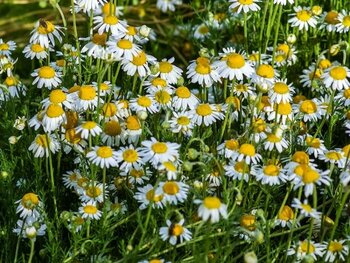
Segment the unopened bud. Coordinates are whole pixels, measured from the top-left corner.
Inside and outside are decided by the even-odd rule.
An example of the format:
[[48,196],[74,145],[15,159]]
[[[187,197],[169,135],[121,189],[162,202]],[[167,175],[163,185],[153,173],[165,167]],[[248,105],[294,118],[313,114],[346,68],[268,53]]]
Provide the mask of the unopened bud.
[[257,257],[254,251],[250,251],[252,252],[249,252],[245,254],[244,255],[244,263],[257,263],[258,261]]
[[315,5],[317,6],[313,6],[312,9],[312,13],[317,16],[322,14],[322,10],[323,11],[321,6]]
[[27,237],[30,239],[35,238],[37,234],[37,231],[35,227],[33,226],[26,228],[25,232]]
[[332,56],[336,56],[339,52],[341,48],[339,44],[334,44],[336,45],[332,45],[329,50],[329,51]]
[[21,136],[18,137],[14,136],[10,136],[8,139],[9,143],[13,145],[17,143]]
[[190,162],[186,161],[183,163],[183,167],[184,171],[186,171],[191,172],[193,168],[193,164]]
[[297,39],[295,34],[289,34],[287,38],[288,45],[289,44],[294,44],[295,43]]
[[196,149],[192,148],[190,148],[187,153],[187,155],[189,159],[190,160],[194,160],[198,158],[199,154],[199,153]]
[[148,115],[146,111],[138,111],[137,113],[137,117],[141,120],[143,121],[147,119]]
[[143,37],[147,38],[149,35],[151,30],[148,26],[144,25],[142,25],[139,30],[140,35]]

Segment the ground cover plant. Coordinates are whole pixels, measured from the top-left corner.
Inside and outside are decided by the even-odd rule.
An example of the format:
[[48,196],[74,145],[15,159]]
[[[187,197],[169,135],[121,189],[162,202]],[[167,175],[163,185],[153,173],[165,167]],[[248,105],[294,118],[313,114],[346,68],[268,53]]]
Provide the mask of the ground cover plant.
[[287,0],[208,0],[204,1],[166,0],[143,1],[135,0],[52,0],[48,1],[9,1],[0,5],[0,12],[4,14],[0,21],[0,188],[0,226],[1,262],[349,262],[350,226],[350,166],[349,162],[350,106],[350,2],[346,0],[315,1]]

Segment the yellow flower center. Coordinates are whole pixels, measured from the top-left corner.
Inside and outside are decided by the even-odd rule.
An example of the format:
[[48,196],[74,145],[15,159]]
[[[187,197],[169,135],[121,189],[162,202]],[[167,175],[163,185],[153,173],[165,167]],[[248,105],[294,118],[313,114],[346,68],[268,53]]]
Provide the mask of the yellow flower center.
[[178,118],[177,121],[178,124],[184,126],[186,126],[190,124],[190,120],[189,118],[185,116],[182,116]]
[[55,75],[55,71],[52,67],[48,66],[44,66],[39,69],[38,74],[40,78],[50,79],[54,77]]
[[226,13],[217,13],[214,15],[214,19],[220,22],[224,20],[226,17]]
[[278,176],[280,171],[279,167],[275,165],[271,165],[273,164],[269,165],[268,165],[263,168],[264,174],[270,176]]
[[238,172],[242,174],[243,174],[246,169],[246,165],[244,161],[240,161],[242,162],[236,162],[234,166],[234,169]]
[[199,27],[198,32],[203,35],[207,34],[209,32],[209,28],[207,26],[203,25]]
[[137,30],[136,27],[130,26],[128,26],[127,29],[127,31],[128,29],[127,34],[131,36],[135,36],[137,34]]
[[103,105],[102,110],[105,117],[109,117],[114,116],[117,112],[117,108],[115,104],[113,103],[107,103]]
[[97,125],[97,123],[93,121],[87,121],[81,125],[83,129],[90,130],[94,129]]
[[350,89],[346,89],[346,91],[345,89],[343,94],[346,99],[349,99],[350,97]]
[[256,217],[253,215],[243,215],[240,220],[240,226],[245,228],[251,231],[255,230],[256,227],[255,226]]
[[77,134],[75,128],[70,128],[72,129],[67,129],[65,133],[65,137],[67,141],[68,142],[72,144],[76,144],[80,142],[81,140],[80,134]]
[[350,27],[350,16],[344,16],[342,23],[345,27]]
[[157,202],[161,201],[163,199],[163,195],[156,195],[154,189],[149,190],[146,194],[146,199],[150,201]]
[[[331,62],[327,59],[322,59],[321,61],[320,59],[319,66],[318,64],[319,69],[323,70],[329,68],[331,66]],[[318,69],[318,74],[316,74],[320,76],[321,75],[321,71],[319,70]]]
[[127,129],[132,130],[139,130],[141,127],[141,125],[137,117],[138,116],[129,116],[126,121],[126,125]]
[[300,245],[300,250],[305,253],[314,253],[315,251],[315,246],[307,241],[303,241]]
[[171,101],[171,97],[169,93],[167,91],[163,90],[159,90],[155,95],[155,99],[158,103],[162,104],[166,104]]
[[36,144],[37,144],[44,148],[48,148],[48,144],[50,143],[50,137],[46,137],[46,135],[45,134],[41,134],[37,136],[35,140]]
[[146,54],[142,51],[136,56],[133,56],[133,58],[132,63],[137,66],[141,66],[145,64],[146,64],[147,60]]
[[294,169],[294,173],[298,175],[299,177],[303,177],[304,174],[306,174],[304,173],[310,169],[310,167],[308,165],[304,164],[299,164],[301,165],[297,165]]
[[98,148],[96,152],[97,156],[101,157],[102,158],[109,158],[113,156],[113,152],[111,147],[107,146],[102,146]]
[[85,205],[83,209],[84,213],[89,214],[96,214],[98,210],[97,209],[95,206],[91,205]]
[[97,45],[104,46],[106,45],[107,38],[107,34],[105,33],[101,34],[101,35],[97,33],[96,33],[93,35],[92,42]]
[[303,22],[305,22],[309,21],[312,16],[312,13],[310,11],[306,10],[300,10],[302,11],[298,11],[296,14],[296,16],[298,19],[299,20]]
[[330,151],[326,153],[326,155],[329,159],[334,160],[340,160],[342,157],[343,156],[339,153],[334,151]]
[[308,204],[301,204],[302,209],[309,213],[312,211],[312,207]]
[[86,195],[90,197],[90,198],[94,198],[98,197],[101,193],[101,189],[99,187],[93,186],[89,186],[91,187],[87,187],[86,191]]
[[347,76],[347,72],[345,68],[344,70],[344,68],[340,66],[335,66],[337,67],[332,68],[329,73],[332,78],[336,80],[344,80]]
[[226,140],[225,143],[225,148],[229,149],[230,150],[238,150],[239,146],[239,142],[236,140],[232,139],[230,140]]
[[54,103],[58,104],[56,103],[61,103],[65,101],[66,99],[66,94],[61,90],[54,90],[50,92],[49,98],[50,102]]
[[151,83],[152,83],[152,85],[157,87],[158,86],[162,87],[166,87],[167,84],[165,80],[160,78],[157,78],[153,79]]
[[243,92],[248,91],[248,86],[244,84],[237,84],[235,87],[236,91]]
[[84,188],[89,180],[88,178],[82,177],[78,179],[77,184],[78,186]]
[[77,85],[75,85],[69,89],[68,92],[70,94],[76,92],[80,90],[81,86]]
[[64,67],[65,63],[65,60],[63,59],[59,60],[55,60],[57,61],[55,62],[58,67]]
[[171,235],[177,236],[176,237],[181,235],[184,231],[184,229],[181,225],[177,224],[175,224],[171,229]]
[[257,69],[257,75],[258,75],[264,78],[269,78],[269,79],[274,77],[275,74],[274,71],[273,67],[271,65],[264,64],[260,65]]
[[154,153],[161,154],[165,153],[166,151],[167,153],[168,148],[167,144],[162,142],[155,142],[151,147]]
[[307,146],[315,148],[319,148],[321,144],[321,142],[318,138],[308,137],[307,136],[306,141]]
[[127,149],[129,150],[125,150],[122,155],[123,155],[123,160],[127,162],[132,163],[136,162],[138,159],[138,155],[137,151],[136,151],[132,149]]
[[75,181],[76,183],[78,176],[77,178],[77,174],[75,173],[74,173],[69,176],[69,180],[74,182]]
[[279,103],[277,109],[277,113],[281,115],[288,115],[292,112],[292,108],[291,104],[287,102],[288,103]]
[[265,131],[266,127],[266,124],[264,120],[259,118],[260,119],[256,119],[253,123],[253,126],[254,130],[256,133],[260,133],[264,131]]
[[195,71],[199,74],[205,75],[210,73],[211,72],[211,68],[209,59],[204,57],[200,57],[196,59],[197,64],[195,70]]
[[307,153],[300,151],[298,151],[294,153],[292,157],[292,161],[296,162],[300,164],[308,164],[309,162],[309,157]]
[[26,208],[31,210],[35,208],[39,203],[39,200],[37,195],[33,193],[27,193],[22,197],[21,202],[22,206]]
[[343,249],[343,245],[339,242],[335,241],[331,241],[329,245],[328,250],[334,253],[338,253],[336,252],[340,253]]
[[169,73],[171,72],[173,68],[172,64],[166,61],[163,61],[159,63],[159,71],[162,73]]
[[51,22],[43,20],[40,20],[40,24],[37,30],[39,34],[48,34],[54,32],[55,28],[55,27]]
[[4,83],[9,87],[12,86],[16,86],[18,83],[17,79],[15,77],[11,76],[10,76],[6,78]]
[[302,177],[302,181],[306,184],[314,183],[319,180],[320,176],[320,175],[317,171],[310,168],[306,171],[304,173]]
[[205,207],[206,208],[210,210],[213,209],[219,209],[221,206],[221,202],[219,198],[214,196],[212,197],[207,197],[203,200],[203,204]]
[[274,143],[280,142],[282,139],[282,137],[277,136],[274,134],[271,133],[267,135],[267,141]]
[[284,54],[277,54],[275,57],[276,62],[282,62],[286,59],[286,55]]
[[122,49],[132,49],[132,42],[128,40],[124,39],[122,39],[117,42],[117,46]]
[[2,43],[0,44],[0,48],[1,52],[3,50],[8,50],[9,49],[9,45],[6,43]]
[[273,85],[273,89],[276,93],[281,94],[285,94],[289,93],[289,89],[288,85],[283,82],[276,82],[274,86]]
[[177,170],[175,165],[171,162],[163,162],[164,167],[169,171],[173,172],[177,172],[175,171]]
[[237,53],[233,53],[229,55],[224,59],[228,59],[227,60],[226,64],[227,62],[228,67],[235,69],[237,69],[241,68],[245,65],[245,61],[243,56]]
[[44,51],[45,49],[39,44],[32,44],[31,47],[31,51],[36,52],[34,53],[39,53]]
[[81,100],[85,100],[87,101],[95,99],[96,95],[96,91],[94,87],[90,85],[84,85],[80,87],[79,92],[79,97]]
[[239,110],[240,108],[240,103],[241,105],[239,98],[235,96],[230,96],[228,97],[227,97],[225,101],[226,103],[227,104],[232,105],[235,109]]
[[55,118],[60,116],[64,114],[64,110],[63,109],[60,105],[56,104],[50,104],[47,109],[46,114],[47,116],[51,118]]
[[259,53],[253,53],[249,55],[249,60],[255,62],[259,61],[260,55]]
[[104,23],[110,25],[115,25],[119,22],[118,18],[114,15],[106,15],[104,18]]
[[144,176],[144,172],[141,168],[140,170],[132,169],[130,172],[130,176],[131,176],[135,178],[142,178],[140,177]]
[[65,129],[69,129],[77,127],[78,123],[78,116],[77,112],[71,111],[67,111],[65,112],[66,116],[67,122],[64,126]]
[[316,103],[311,100],[306,100],[302,102],[300,106],[300,110],[302,113],[311,114],[316,112],[317,111],[317,107]]
[[110,136],[116,136],[121,134],[121,127],[119,123],[119,122],[112,120],[106,123],[105,122],[104,133]]
[[282,209],[280,213],[279,212],[278,217],[279,219],[284,221],[288,221],[294,218],[294,213],[292,209],[292,208],[287,205],[285,205]]
[[176,195],[180,190],[180,189],[177,183],[172,181],[168,181],[164,183],[163,188],[164,193],[165,193],[169,195]]
[[282,52],[286,55],[288,55],[290,51],[290,47],[286,44],[281,44],[277,47],[277,51],[281,51]]
[[190,90],[186,87],[185,86],[181,86],[177,88],[175,94],[176,92],[176,95],[180,98],[188,98],[192,95],[191,94]]
[[74,222],[75,225],[81,225],[85,222],[84,218],[80,217],[76,217],[73,222]]
[[138,104],[143,107],[149,107],[153,104],[152,103],[151,99],[145,96],[142,96],[137,99],[137,104]]
[[113,14],[115,11],[116,6],[115,5],[110,3],[109,1],[108,3],[104,4],[102,8],[103,15],[104,14],[106,15]]
[[196,113],[201,116],[206,116],[211,115],[213,111],[209,104],[199,104],[196,109]]
[[240,153],[247,156],[251,156],[251,157],[255,155],[256,154],[255,147],[251,144],[242,144],[239,150]]
[[325,17],[325,21],[329,24],[335,25],[335,24],[339,23],[338,18],[337,20],[338,14],[338,12],[334,11],[329,11]]

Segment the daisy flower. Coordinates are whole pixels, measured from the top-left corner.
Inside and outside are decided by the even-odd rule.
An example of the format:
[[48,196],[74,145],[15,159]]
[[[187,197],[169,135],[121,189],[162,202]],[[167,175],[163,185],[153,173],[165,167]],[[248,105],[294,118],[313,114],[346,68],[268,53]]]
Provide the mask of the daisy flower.
[[206,38],[209,38],[210,34],[210,30],[208,26],[204,23],[201,24],[196,27],[194,32],[193,35],[195,39],[202,40]]
[[150,94],[153,96],[154,96],[155,104],[157,107],[165,109],[170,108],[172,103],[172,99],[171,94],[172,96],[172,90],[168,88],[165,88]]
[[344,89],[346,90],[341,90],[334,98],[335,100],[340,102],[341,104],[341,106],[345,106],[346,107],[350,105],[350,89]]
[[58,105],[63,106],[68,109],[72,109],[73,105],[75,101],[74,96],[71,94],[67,94],[64,90],[60,89],[55,89],[50,92],[49,97],[41,101],[42,104],[44,108],[47,108],[49,105],[54,104]]
[[267,91],[273,84],[275,81],[275,77],[279,76],[278,75],[277,73],[271,65],[267,64],[262,64],[258,66],[254,74],[252,74],[252,82],[258,85],[263,91]]
[[229,159],[232,158],[234,159],[238,154],[239,146],[240,146],[238,141],[234,139],[229,139],[231,140],[225,140],[225,142],[219,145],[218,144],[217,150],[219,155],[223,155],[224,157]]
[[42,125],[42,120],[45,113],[45,110],[42,110],[40,111],[36,114],[29,120],[28,125],[30,127],[34,127],[34,130],[38,130]]
[[259,0],[229,0],[230,3],[232,3],[229,8],[233,9],[238,8],[236,13],[240,13],[242,11],[245,13],[251,12],[249,11],[255,12],[260,10],[260,7],[256,4],[261,1]]
[[309,205],[307,200],[304,200],[303,204],[299,199],[295,198],[293,200],[292,207],[299,209],[301,214],[302,215],[306,217],[310,217],[312,218],[319,219],[321,215],[321,212],[319,212],[314,208],[313,208]]
[[198,211],[198,216],[204,221],[210,220],[211,223],[219,222],[221,216],[226,219],[228,217],[227,210],[227,205],[223,204],[218,197],[214,196],[210,196],[206,197],[202,200],[194,200],[194,204],[199,204]]
[[342,262],[345,262],[348,257],[349,251],[349,247],[345,243],[349,241],[347,240],[339,240],[341,241],[335,240],[333,240],[329,242],[325,242],[322,246],[324,250],[325,256],[325,261],[328,262],[333,262],[337,259]]
[[322,118],[321,111],[321,106],[319,100],[315,98],[311,100],[305,100],[300,102],[299,105],[295,105],[294,108],[295,114],[299,114],[297,115],[301,117],[304,122],[316,121]]
[[113,53],[118,60],[126,59],[128,60],[132,60],[133,56],[137,56],[141,50],[139,46],[131,41],[126,39],[117,39],[112,37],[107,43],[107,48],[109,52]]
[[[264,119],[260,118],[253,118],[251,126],[252,130],[251,139],[256,143],[261,142],[259,141],[263,140],[267,137],[266,135],[266,131],[267,125]],[[250,121],[248,119],[249,123],[250,125]]]
[[132,170],[130,169],[134,169],[138,170],[141,169],[141,168],[144,163],[140,155],[140,151],[137,147],[136,149],[131,145],[127,147],[120,147],[120,148],[116,153],[116,160],[119,164],[119,169],[123,171],[128,172]]
[[162,190],[158,187],[159,188],[154,188],[151,184],[145,185],[147,186],[137,188],[138,192],[135,193],[134,198],[140,203],[140,207],[138,207],[142,210],[146,208],[151,204],[153,209],[154,208],[163,208],[164,206],[164,199],[163,201],[164,195],[162,194]]
[[280,210],[274,223],[276,225],[274,226],[279,226],[279,225],[284,228],[284,227],[288,226],[287,227],[291,228],[293,224],[293,220],[295,219],[295,214],[293,210],[290,206],[286,205],[284,205],[284,207]]
[[336,27],[337,32],[344,33],[348,32],[350,29],[350,13],[347,13],[346,10],[342,10],[338,15],[337,19],[338,21],[339,22],[335,25]]
[[176,143],[166,142],[160,142],[156,140],[156,139],[152,137],[151,140],[146,140],[141,143],[143,147],[141,148],[140,153],[141,156],[145,162],[150,161],[150,162],[155,168],[160,163],[177,160],[179,158],[179,154],[178,150],[180,147],[180,145]]
[[257,164],[262,157],[261,156],[259,153],[256,153],[256,149],[255,149],[254,145],[247,143],[243,144],[242,144],[239,149],[238,154],[234,159],[235,161],[236,159],[240,162],[241,161],[245,161],[245,163],[249,165],[249,164],[254,163],[252,164]]
[[159,234],[162,240],[165,241],[169,239],[169,243],[172,245],[176,245],[178,242],[182,243],[191,239],[192,238],[192,234],[187,228],[183,227],[184,221],[184,219],[182,219],[177,223],[173,223],[169,220],[166,221],[167,226],[165,227],[161,227],[159,230]]
[[43,19],[40,19],[40,20],[36,22],[35,27],[31,32],[30,44],[31,43],[39,43],[41,47],[49,48],[50,45],[55,47],[55,38],[57,38],[59,42],[62,42],[62,38],[61,35],[63,34],[61,30],[63,28]]
[[283,136],[280,136],[273,133],[268,133],[266,139],[266,140],[264,143],[264,149],[267,150],[271,151],[274,149],[276,149],[279,153],[283,152],[283,150],[287,149],[289,145],[288,141],[283,138]]
[[327,88],[331,88],[334,90],[339,90],[348,89],[350,85],[348,78],[350,78],[350,70],[345,66],[338,65],[334,65],[326,70],[322,77],[324,84]]
[[182,4],[182,0],[157,0],[157,5],[156,3],[157,8],[163,12],[164,13],[168,11],[174,12],[175,10],[175,5],[180,5]]
[[304,141],[307,147],[306,152],[310,155],[314,155],[316,159],[319,155],[324,155],[327,150],[323,143],[324,143],[324,141],[318,138],[308,135],[304,136],[299,138],[301,139],[299,140]]
[[[95,86],[90,85],[82,85],[77,92],[76,107],[79,110],[83,110],[85,111],[89,109],[92,110],[96,108],[98,104],[98,97]],[[100,103],[103,103],[103,101],[100,97]]]
[[273,164],[268,164],[255,171],[255,176],[257,180],[257,181],[261,181],[262,184],[267,184],[271,186],[275,185],[279,185],[282,183],[286,182],[288,178],[287,177],[280,166]]
[[62,74],[61,72],[55,71],[55,69],[49,66],[43,66],[40,68],[35,70],[30,76],[35,77],[34,81],[32,83],[33,85],[37,84],[37,86],[40,90],[43,87],[47,88],[50,90],[53,88],[55,88],[61,84],[62,80],[61,81]]
[[215,169],[207,175],[205,179],[208,181],[209,181],[210,185],[217,187],[221,185],[222,180],[220,172],[218,169]]
[[318,88],[322,82],[322,78],[323,71],[315,66],[316,65],[312,65],[307,69],[305,69],[301,72],[304,73],[300,75],[300,81],[303,87],[313,88],[311,89],[314,90],[316,85]]
[[121,141],[124,145],[126,135],[119,122],[117,119],[112,119],[107,122],[105,122],[102,134],[101,135],[101,141],[108,146],[119,146]]
[[39,44],[31,44],[31,43],[24,47],[24,49],[23,52],[26,58],[30,58],[32,60],[35,58],[40,60],[45,59],[48,55],[47,50],[46,52],[45,47],[43,47]]
[[127,31],[126,27],[127,23],[119,19],[116,15],[112,14],[109,14],[101,16],[96,16],[93,18],[95,26],[94,29],[97,29],[100,35],[105,32],[107,33],[110,31],[112,35],[118,35],[120,31],[121,32],[125,32]]
[[4,42],[2,38],[0,38],[0,56],[7,56],[7,57],[11,56],[12,50],[13,52],[16,48],[16,43],[13,41]]
[[172,64],[175,60],[173,56],[172,58],[168,59],[164,59],[160,62],[157,64],[156,64],[159,70],[159,71],[156,75],[156,76],[160,75],[160,78],[165,80],[170,84],[176,84],[179,78],[180,78],[183,71],[178,67]]
[[138,98],[134,98],[130,100],[130,109],[136,112],[144,111],[152,114],[158,112],[159,110],[159,109],[155,103],[154,98],[151,96],[147,95],[145,96],[138,96]]
[[11,74],[9,77],[8,75],[3,83],[6,87],[9,93],[10,97],[15,98],[15,97],[19,98],[21,96],[19,95],[25,96],[26,94],[27,89],[25,85],[19,80],[13,76]]
[[276,123],[280,123],[280,124],[284,125],[288,122],[293,120],[294,119],[293,108],[291,104],[289,102],[285,103],[281,102],[282,103],[277,103],[273,104],[273,107],[271,107],[271,111],[268,112],[268,120],[276,120]]
[[107,40],[107,34],[105,33],[100,34],[96,33],[92,36],[91,40],[89,38],[86,40],[90,40],[81,50],[81,53],[86,53],[87,51],[87,55],[96,58],[101,58],[102,56],[102,54],[106,46]]
[[98,220],[101,218],[102,214],[103,213],[99,210],[98,209],[96,205],[96,202],[92,201],[90,201],[86,203],[83,203],[81,207],[79,207],[79,212],[82,216],[83,219],[93,219]]
[[76,188],[78,179],[82,177],[80,171],[77,169],[76,169],[72,171],[68,171],[63,174],[63,178],[62,179],[65,186],[66,187],[69,189],[73,189]]
[[[94,182],[90,182],[85,188],[83,194],[79,196],[80,200],[83,202],[87,202],[94,201],[100,203],[104,202],[103,201],[103,184]],[[108,194],[108,192],[105,188],[105,196],[109,195]]]
[[160,90],[168,88],[173,88],[169,85],[168,85],[167,81],[161,78],[157,77],[154,77],[156,78],[150,76],[143,84],[146,88],[148,93],[154,93]]
[[289,4],[293,4],[294,2],[294,0],[274,0],[274,4],[279,4],[285,6],[283,5],[287,5],[287,1]]
[[254,94],[253,89],[249,84],[241,82],[239,82],[233,86],[233,89],[231,84],[231,87],[233,91],[233,95],[235,95],[239,97],[241,97],[241,96],[246,99]]
[[269,96],[272,103],[284,103],[291,102],[292,100],[292,96],[294,92],[294,87],[293,89],[292,84],[287,85],[287,80],[275,80],[277,81],[273,84],[272,89],[269,90]]
[[90,13],[90,12],[95,10],[106,2],[106,0],[76,0],[78,1],[78,5],[83,7],[83,12],[86,13]]
[[41,218],[35,218],[31,216],[27,216],[24,220],[18,220],[17,223],[17,227],[13,229],[13,232],[17,234],[18,235],[22,235],[23,238],[26,238],[35,240],[37,236],[41,236],[45,235],[47,226],[43,223]]
[[116,159],[117,158],[117,154],[111,147],[107,146],[93,146],[92,151],[88,152],[86,156],[89,160],[91,162],[97,166],[103,168],[115,167],[119,164],[118,163]]
[[192,135],[192,131],[194,127],[194,124],[192,120],[192,114],[189,112],[181,112],[179,113],[173,112],[173,116],[172,117],[169,121],[171,131],[174,133],[181,133],[188,137]]
[[140,137],[142,133],[142,129],[140,121],[137,116],[132,115],[132,116],[127,117],[126,122],[126,129],[125,133],[127,138],[128,138],[129,143],[134,142],[132,143],[137,143],[139,138]]
[[89,139],[89,136],[94,137],[95,137],[102,133],[102,130],[96,122],[92,121],[86,121],[77,127],[76,130],[77,133],[80,133],[81,138],[85,139]]
[[338,17],[338,12],[334,10],[332,10],[328,12],[324,12],[322,16],[320,18],[321,24],[319,27],[320,30],[325,28],[328,32],[335,32],[336,30],[336,26],[339,22]]
[[78,152],[83,153],[87,145],[87,142],[81,138],[81,134],[76,132],[76,129],[74,128],[68,128],[70,129],[66,129],[64,134],[62,134],[62,135],[64,146],[63,151],[67,154],[73,150]]
[[331,150],[327,151],[327,150],[321,155],[319,157],[320,160],[325,160],[323,161],[328,162],[334,164],[338,166],[338,168],[344,168],[345,166],[346,158],[341,151],[340,151],[336,149],[335,150]]
[[178,202],[182,203],[186,200],[188,191],[189,191],[189,186],[186,184],[182,182],[172,181],[167,181],[165,182],[161,182],[159,183],[159,187],[162,191],[162,193],[164,197],[164,202],[167,203],[177,205]]
[[38,196],[34,193],[26,193],[21,199],[15,202],[15,203],[19,205],[17,206],[16,213],[20,213],[19,217],[24,218],[29,217],[38,218],[40,215],[40,211],[39,211],[42,206],[42,202],[39,200]]
[[303,240],[305,241],[298,241],[298,244],[293,245],[292,247],[288,249],[287,253],[288,257],[296,254],[296,258],[297,262],[302,262],[303,259],[307,256],[309,256],[313,258],[313,260],[317,261],[317,258],[320,257],[320,258],[323,256],[322,245],[313,241]]
[[134,76],[136,72],[141,78],[146,76],[150,73],[150,69],[148,63],[153,63],[157,60],[152,56],[148,55],[143,51],[140,51],[137,56],[133,56],[131,60],[124,59],[121,61],[122,69],[130,76]]
[[29,151],[33,151],[34,155],[34,157],[38,158],[39,157],[44,157],[48,158],[50,154],[50,152],[53,154],[59,151],[60,147],[60,145],[53,135],[49,134],[37,134],[36,138],[34,140],[31,144],[28,149]]
[[95,88],[95,89],[100,96],[104,96],[108,95],[112,93],[112,85],[110,81],[104,81],[100,83],[94,82],[92,82],[92,86],[96,87]]
[[225,49],[226,48],[223,49],[224,53],[220,53],[221,59],[221,60],[214,63],[215,66],[218,73],[222,78],[226,78],[232,81],[234,79],[241,81],[241,79],[242,81],[244,76],[248,78],[254,73],[254,70],[252,66],[248,63],[245,60],[244,54],[238,53],[233,48],[229,48]]
[[59,128],[62,124],[66,122],[66,115],[61,105],[55,104],[50,104],[46,109],[42,122],[42,126],[43,126],[45,132],[50,132],[55,130]]
[[213,85],[213,83],[218,82],[222,83],[221,82],[220,76],[217,71],[214,65],[212,64],[211,63],[209,59],[205,57],[200,57],[195,60],[191,62],[189,66],[187,68],[187,77],[189,80],[190,78],[192,83],[197,83],[202,86],[209,87]]
[[145,183],[144,182],[149,180],[149,177],[146,175],[148,174],[152,173],[151,172],[149,168],[145,168],[139,167],[141,168],[137,169],[132,168],[128,171],[120,171],[120,175],[123,176],[127,176],[128,178],[129,183],[134,184],[132,185],[137,184],[141,185]]
[[323,184],[329,186],[331,181],[330,177],[328,176],[329,172],[329,170],[323,171],[321,171],[315,168],[308,167],[304,173],[303,173],[300,181],[295,184],[294,189],[297,189],[302,186],[304,187],[304,193],[306,197],[307,197],[313,194],[314,188],[317,185],[321,185]]
[[191,115],[193,115],[193,122],[199,126],[203,124],[202,123],[206,126],[208,126],[212,124],[218,120],[222,120],[225,117],[223,113],[219,112],[215,106],[215,105],[210,104],[206,103],[202,103],[197,105],[196,109],[191,111]]
[[254,168],[252,165],[251,168],[243,161],[238,162],[231,160],[230,160],[229,164],[224,166],[225,174],[228,177],[234,179],[232,180],[236,180],[240,181],[243,180],[247,182],[249,181],[249,176],[250,174],[254,174],[256,173]]
[[288,20],[292,27],[298,27],[299,31],[305,29],[306,31],[311,27],[315,28],[317,24],[317,21],[312,12],[310,8],[311,7],[304,7],[298,6],[293,8],[295,12],[296,13],[291,14],[291,16],[295,16]]

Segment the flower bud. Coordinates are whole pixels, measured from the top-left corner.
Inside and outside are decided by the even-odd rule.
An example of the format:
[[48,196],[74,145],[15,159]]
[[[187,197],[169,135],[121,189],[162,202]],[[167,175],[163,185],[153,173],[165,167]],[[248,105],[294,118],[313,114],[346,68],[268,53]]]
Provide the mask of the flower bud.
[[254,251],[250,251],[252,252],[248,252],[244,254],[244,263],[257,263],[258,261],[257,257]]
[[322,14],[322,10],[323,11],[321,6],[316,5],[312,7],[312,13],[317,16]]
[[304,263],[314,263],[315,261],[313,257],[311,256],[313,255],[308,254],[310,255],[305,255],[301,262]]
[[288,45],[289,44],[294,44],[295,43],[297,39],[295,34],[289,34],[287,38]]
[[333,56],[335,56],[339,53],[340,49],[341,49],[339,44],[334,44],[336,45],[332,45],[329,50],[330,54]]
[[35,238],[37,234],[37,231],[35,227],[33,226],[26,228],[25,232],[27,237],[30,239]]
[[137,113],[137,117],[141,120],[143,121],[147,119],[148,115],[146,111],[138,111]]
[[203,183],[197,180],[195,182],[194,180],[193,186],[194,184],[194,188],[198,189],[196,190],[201,190],[203,187]]
[[140,35],[143,37],[147,38],[149,35],[151,30],[148,26],[144,25],[142,25],[139,30]]
[[184,171],[186,171],[191,172],[193,168],[193,164],[190,162],[186,161],[183,163],[183,167]]
[[265,242],[264,235],[260,230],[256,230],[255,232],[254,230],[254,235],[255,239],[258,244],[261,244]]
[[190,160],[194,160],[198,158],[199,154],[199,153],[196,149],[192,148],[189,148],[187,154],[187,155],[189,159]]
[[16,144],[21,136],[18,137],[14,136],[10,136],[8,139],[9,143],[13,145]]
[[1,178],[5,180],[6,178],[7,180],[7,178],[9,175],[10,174],[6,171],[1,171]]

